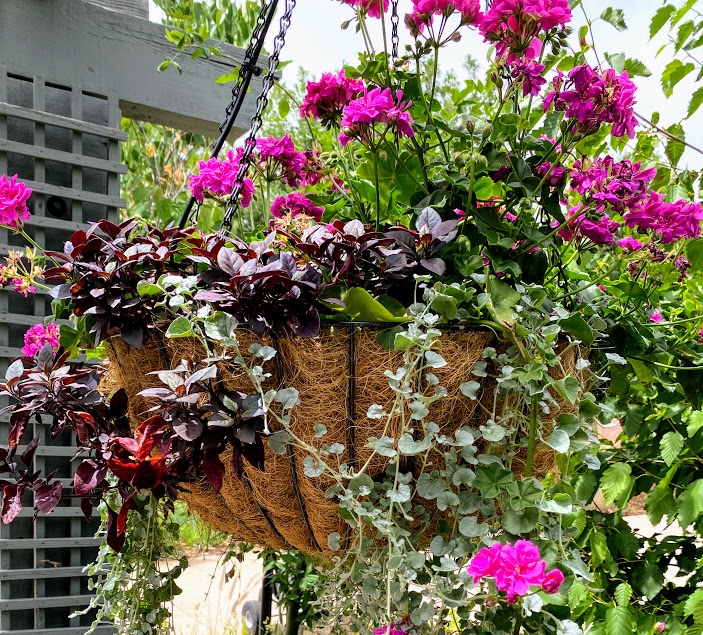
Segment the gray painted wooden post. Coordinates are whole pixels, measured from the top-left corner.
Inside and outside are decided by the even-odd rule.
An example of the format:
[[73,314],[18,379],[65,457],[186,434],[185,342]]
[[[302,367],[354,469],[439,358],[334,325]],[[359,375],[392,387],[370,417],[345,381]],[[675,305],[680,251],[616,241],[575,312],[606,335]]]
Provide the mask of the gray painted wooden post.
[[[182,60],[183,75],[174,72],[156,73],[156,67],[172,51],[164,40],[163,27],[134,16],[146,16],[147,0],[0,0],[0,173],[16,174],[35,191],[30,201],[33,216],[24,226],[40,246],[59,251],[71,232],[103,217],[117,222],[125,202],[120,195],[120,177],[127,169],[120,161],[120,144],[127,137],[119,128],[122,115],[216,137],[231,88],[214,84],[215,77],[232,71],[232,59]],[[0,525],[0,635],[80,635],[91,622],[90,616],[67,619],[72,610],[86,606],[91,597],[83,567],[94,559],[98,542],[93,536],[98,524],[83,521],[78,500],[63,500],[51,515],[33,521],[30,497],[19,517],[10,525]],[[43,291],[26,299],[13,292],[0,290],[0,371],[3,375],[10,359],[19,356],[24,330],[43,320],[51,300]],[[34,466],[48,472],[74,455],[75,442],[65,434],[56,441],[39,447]],[[0,256],[22,245],[17,236],[0,228]],[[244,107],[230,139],[242,134],[253,113],[253,97]],[[235,61],[243,59],[243,51],[222,45],[223,52]],[[8,434],[8,417],[0,418],[0,436]],[[47,426],[33,423],[34,433],[47,437]],[[71,484],[71,470],[58,473],[65,485]],[[258,94],[261,79],[252,82],[252,95]],[[98,628],[96,635],[112,632],[112,627]]]

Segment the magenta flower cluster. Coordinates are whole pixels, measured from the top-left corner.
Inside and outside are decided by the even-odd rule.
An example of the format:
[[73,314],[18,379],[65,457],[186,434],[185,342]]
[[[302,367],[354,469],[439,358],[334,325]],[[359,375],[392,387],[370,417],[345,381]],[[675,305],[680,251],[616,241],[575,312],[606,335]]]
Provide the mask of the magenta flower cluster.
[[558,111],[564,111],[567,118],[574,118],[577,122],[577,131],[588,133],[597,130],[602,123],[612,124],[611,134],[616,137],[622,137],[626,132],[629,138],[634,138],[634,129],[638,124],[633,111],[636,87],[625,70],[619,75],[611,68],[602,73],[584,63],[571,70],[566,78],[560,71],[553,81],[553,89],[548,95],[543,104],[545,112],[551,105]]
[[516,602],[519,596],[524,596],[529,592],[531,587],[539,587],[547,593],[557,593],[564,580],[564,576],[559,569],[553,569],[545,573],[546,563],[541,557],[537,546],[532,542],[525,540],[517,540],[514,545],[496,543],[489,547],[485,547],[478,551],[471,561],[467,570],[475,583],[485,577],[494,577],[498,590],[506,592],[508,604]]
[[30,212],[26,205],[27,201],[32,194],[32,190],[23,183],[17,181],[17,174],[9,178],[4,174],[0,176],[0,225],[11,227],[18,227],[26,220],[30,219]]
[[293,141],[287,134],[280,138],[272,137],[257,139],[256,144],[256,151],[258,159],[258,164],[264,174],[266,181],[283,180],[291,187],[298,187],[303,182],[303,172],[308,159],[304,153],[296,151]]
[[[212,158],[206,161],[200,161],[198,165],[198,173],[189,176],[189,186],[192,194],[198,201],[203,202],[206,192],[218,197],[232,194],[239,167],[238,158],[231,149],[227,154],[227,158],[222,161]],[[245,178],[241,195],[240,205],[245,208],[250,205],[254,192],[253,182],[249,178]]]
[[585,156],[580,160],[575,161],[570,174],[570,186],[581,195],[584,203],[595,205],[596,209],[602,210],[607,206],[619,213],[623,213],[629,209],[633,209],[642,201],[646,199],[649,189],[649,185],[656,175],[656,168],[641,169],[641,163],[627,160],[617,162],[610,155],[590,162]]
[[359,10],[373,18],[380,18],[382,14],[388,12],[389,0],[383,0],[383,9],[381,9],[381,0],[341,0],[343,4],[345,4]]
[[413,120],[407,111],[413,103],[410,101],[403,102],[403,90],[396,90],[394,96],[390,88],[382,89],[378,87],[370,91],[366,90],[358,99],[354,100],[344,107],[339,138],[342,145],[346,146],[350,140],[355,139],[362,141],[371,142],[374,124],[381,123],[394,130],[399,137],[414,137],[414,131],[412,127]]
[[658,192],[650,191],[649,198],[627,213],[624,218],[626,225],[631,228],[637,227],[639,231],[651,230],[655,233],[660,235],[662,243],[671,243],[686,238],[698,238],[701,233],[701,223],[703,219],[703,207],[701,203],[689,202],[683,199],[672,203],[666,203]]
[[[590,240],[597,245],[612,245],[615,241],[615,235],[620,227],[620,223],[611,220],[608,214],[604,214],[594,217],[590,217],[581,211],[584,209],[580,205],[572,208],[568,211],[568,223],[557,231],[557,235],[567,242],[572,240],[585,238]],[[554,226],[559,226],[558,221],[554,221]]]
[[455,12],[459,13],[463,25],[477,25],[481,23],[482,17],[479,0],[413,0],[413,11],[405,16],[405,24],[414,34],[423,32],[426,26],[431,26],[432,21],[435,16],[449,17]]
[[373,630],[373,635],[405,635],[405,630],[401,627],[404,625],[410,625],[410,621],[408,617],[403,618],[392,621],[390,625],[385,625],[378,627]]
[[364,91],[365,87],[363,80],[359,79],[347,78],[344,68],[337,73],[324,73],[318,82],[311,81],[307,83],[305,96],[300,108],[301,117],[311,117],[327,125],[338,123],[342,115],[343,108]]
[[538,58],[542,49],[542,42],[538,36],[541,31],[547,31],[557,26],[563,27],[571,20],[571,12],[568,5],[568,0],[494,0],[490,8],[483,17],[479,29],[486,41],[495,44],[497,56],[504,59],[508,65],[519,59],[528,60]]
[[533,60],[516,59],[508,67],[512,77],[516,82],[520,82],[522,86],[522,96],[532,95],[535,96],[540,92],[542,86],[546,83],[546,79],[542,75],[545,69],[544,65],[540,64]]
[[59,326],[51,321],[46,327],[41,324],[37,324],[29,328],[24,336],[24,345],[21,349],[22,354],[29,357],[34,357],[47,342],[55,352],[59,347]]
[[315,205],[310,199],[300,192],[293,192],[289,194],[277,197],[273,202],[271,206],[271,213],[274,217],[279,218],[289,215],[293,217],[304,215],[312,218],[318,222],[321,220],[324,209]]

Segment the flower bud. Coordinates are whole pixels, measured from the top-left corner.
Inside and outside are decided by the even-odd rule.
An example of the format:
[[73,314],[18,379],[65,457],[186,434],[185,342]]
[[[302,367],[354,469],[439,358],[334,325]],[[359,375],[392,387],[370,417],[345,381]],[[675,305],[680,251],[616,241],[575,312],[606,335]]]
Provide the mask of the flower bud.
[[491,80],[498,89],[502,88],[503,84],[503,80],[495,71],[490,74],[490,78]]
[[667,626],[665,622],[657,622],[655,625],[654,629],[654,633],[658,635],[662,633],[666,630]]
[[451,39],[451,41],[456,43],[461,41],[461,34],[457,31],[456,31],[452,34]]
[[559,127],[561,132],[564,133],[567,131],[569,123],[565,120],[562,120]]
[[471,119],[468,119],[465,124],[467,131],[471,134],[474,132],[475,128],[475,121]]
[[484,139],[489,138],[493,131],[493,127],[491,124],[487,124],[483,129],[482,132],[482,138]]
[[480,153],[474,152],[471,157],[472,162],[474,163],[476,167],[483,168],[487,167],[488,162],[486,157]]

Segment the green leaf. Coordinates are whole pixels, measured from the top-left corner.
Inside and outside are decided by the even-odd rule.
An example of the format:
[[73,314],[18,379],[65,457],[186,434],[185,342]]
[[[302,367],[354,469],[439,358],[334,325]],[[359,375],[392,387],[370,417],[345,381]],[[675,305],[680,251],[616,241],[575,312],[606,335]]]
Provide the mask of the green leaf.
[[652,74],[648,67],[642,62],[636,59],[632,58],[628,58],[625,62],[624,67],[630,77],[639,76],[646,77],[650,77]]
[[500,493],[501,488],[505,487],[513,481],[513,476],[512,472],[503,468],[501,464],[497,463],[491,463],[490,465],[480,467],[477,471],[473,486],[479,489],[482,495],[486,498],[496,498]]
[[703,86],[697,89],[693,94],[689,103],[688,109],[686,117],[689,118],[697,111],[703,102]]
[[145,280],[140,280],[137,284],[137,292],[140,296],[145,297],[156,295],[163,293],[163,289],[157,285],[149,282]]
[[667,486],[659,484],[646,495],[645,508],[649,521],[654,525],[659,524],[664,516],[672,516],[676,511],[676,506],[671,489]]
[[298,390],[293,387],[279,389],[276,393],[275,398],[276,402],[281,403],[283,410],[289,410],[300,403],[299,394]]
[[552,448],[559,453],[564,453],[568,451],[570,446],[570,439],[567,433],[560,429],[555,429],[550,438],[545,442]]
[[687,433],[689,438],[693,437],[703,425],[703,411],[698,410],[691,412],[687,421]]
[[238,324],[237,319],[221,311],[217,311],[211,316],[205,320],[204,325],[205,332],[208,337],[218,341],[231,337]]
[[437,498],[437,508],[441,511],[458,506],[460,502],[458,496],[451,491],[445,490]]
[[460,385],[460,389],[461,393],[467,397],[472,400],[477,400],[477,391],[481,388],[481,384],[475,381],[471,380]]
[[593,331],[586,321],[579,314],[574,314],[566,319],[559,321],[559,325],[570,334],[584,343],[587,347],[591,345],[594,339],[594,335]]
[[685,132],[683,128],[680,124],[676,123],[668,127],[666,130],[676,138],[669,138],[665,148],[665,152],[671,163],[675,167],[677,166],[679,161],[685,150],[685,145],[683,142],[685,139]]
[[324,471],[327,465],[322,461],[317,460],[310,456],[308,456],[303,460],[304,474],[307,476],[312,478],[320,476]]
[[549,513],[564,514],[570,513],[573,509],[572,499],[567,493],[556,493],[551,500],[542,500],[540,503],[540,508],[544,511]]
[[635,568],[632,575],[632,581],[635,587],[641,594],[646,596],[651,600],[660,592],[664,584],[664,574],[657,565],[649,563],[644,563]]
[[699,479],[688,485],[684,491],[676,501],[676,505],[678,513],[679,524],[685,528],[698,519],[703,512],[703,479]]
[[662,88],[666,96],[669,97],[672,95],[674,87],[684,78],[696,68],[692,62],[684,63],[680,59],[675,59],[668,63],[663,72],[661,78],[661,82]]
[[191,323],[186,317],[178,317],[170,324],[166,332],[166,337],[169,338],[194,337]]
[[473,537],[478,537],[486,533],[488,529],[488,525],[485,523],[478,523],[478,522],[475,516],[464,516],[460,522],[459,527],[459,532],[463,535],[470,538]]
[[649,36],[651,40],[661,29],[675,11],[676,7],[672,5],[668,4],[657,10],[650,23]]
[[417,482],[417,491],[420,496],[429,500],[437,498],[446,488],[444,480],[435,473],[429,473],[425,472],[420,475]]
[[506,531],[515,535],[526,534],[533,530],[536,526],[539,519],[539,510],[534,507],[528,507],[522,510],[516,511],[510,508],[502,517],[501,522]]
[[434,351],[430,350],[425,352],[426,366],[430,368],[440,368],[446,366],[447,364],[446,360],[439,354]]
[[689,596],[684,605],[684,617],[693,616],[695,624],[703,624],[703,588],[698,588]]
[[630,608],[623,606],[616,606],[608,609],[605,616],[605,635],[630,635],[633,629],[633,616]]
[[340,541],[341,537],[338,532],[333,532],[328,535],[327,539],[328,547],[333,551],[338,551],[340,548]]
[[366,290],[360,287],[352,287],[342,298],[346,308],[345,313],[355,320],[370,322],[402,322],[407,321],[407,318],[395,316]]
[[269,447],[274,454],[281,455],[285,455],[287,452],[287,447],[290,441],[292,441],[292,436],[285,429],[272,434],[268,439]]
[[601,487],[603,491],[606,503],[613,503],[617,497],[624,493],[630,488],[632,480],[631,471],[631,466],[626,463],[613,463],[603,474],[601,478]]
[[350,479],[349,484],[349,488],[354,494],[361,495],[368,495],[373,491],[374,483],[372,479],[366,474],[362,473]]
[[667,466],[671,466],[677,458],[683,447],[684,438],[677,432],[670,431],[663,435],[660,442],[660,448],[661,456]]
[[615,598],[618,606],[629,606],[632,593],[632,587],[628,583],[624,582],[616,586],[615,593]]
[[470,469],[465,467],[461,467],[455,471],[452,477],[452,481],[455,486],[459,486],[463,484],[468,486],[472,485],[475,479],[475,473]]
[[221,85],[236,81],[239,75],[237,71],[236,72],[223,74],[214,79],[216,84]]
[[615,9],[612,7],[607,7],[601,14],[600,18],[612,25],[619,31],[627,30],[627,26],[624,13],[622,9]]
[[483,201],[488,200],[492,197],[493,193],[494,181],[488,176],[483,176],[476,181],[473,186],[473,190],[476,195],[477,199]]
[[510,325],[514,324],[517,316],[513,308],[521,298],[520,294],[505,282],[496,277],[491,275],[487,281],[487,292],[489,295],[489,303],[496,320],[502,324]]
[[580,391],[580,384],[576,378],[570,376],[559,380],[551,380],[551,384],[559,394],[571,404],[575,404],[578,399]]
[[420,441],[415,441],[411,433],[404,433],[398,441],[398,450],[402,455],[410,456],[419,454],[428,450],[432,442],[433,436],[434,435],[428,434]]
[[379,455],[391,458],[396,456],[397,452],[393,446],[394,442],[393,438],[387,436],[383,436],[373,444],[373,448]]
[[626,55],[623,53],[612,54],[606,53],[605,54],[606,59],[612,68],[619,74],[624,70],[626,61]]
[[596,569],[603,563],[611,561],[612,557],[608,547],[605,533],[593,531],[590,535],[589,541],[591,549],[591,566],[592,570]]
[[703,238],[689,241],[686,246],[686,255],[691,264],[689,271],[692,272],[703,270]]

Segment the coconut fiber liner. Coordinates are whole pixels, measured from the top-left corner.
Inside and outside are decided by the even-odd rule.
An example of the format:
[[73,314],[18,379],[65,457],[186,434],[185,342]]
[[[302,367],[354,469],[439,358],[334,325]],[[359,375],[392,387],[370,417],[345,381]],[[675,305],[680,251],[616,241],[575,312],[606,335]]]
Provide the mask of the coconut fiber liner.
[[[260,337],[244,329],[236,331],[242,355],[247,360],[250,343],[257,342],[277,348],[278,355],[264,364],[264,371],[271,374],[265,388],[296,387],[301,402],[291,412],[291,428],[304,442],[317,447],[339,443],[346,447],[341,455],[327,455],[327,460],[351,465],[358,469],[365,465],[367,473],[374,479],[384,471],[389,461],[367,447],[367,438],[386,435],[397,440],[400,435],[400,419],[370,419],[365,416],[370,405],[377,404],[390,412],[395,396],[383,371],[388,369],[394,372],[404,362],[402,353],[385,350],[375,341],[376,329],[347,324],[322,327],[320,336],[313,339]],[[349,528],[338,514],[338,505],[324,494],[333,481],[325,476],[313,478],[305,476],[303,466],[306,453],[289,445],[287,455],[275,455],[265,442],[265,471],[259,471],[246,462],[241,480],[232,471],[229,451],[221,458],[227,469],[219,495],[214,493],[205,481],[184,485],[183,500],[213,526],[248,542],[280,549],[293,548],[312,554],[332,555],[326,537],[334,531],[344,536]],[[439,340],[437,350],[448,364],[432,371],[449,394],[431,404],[428,420],[435,421],[448,436],[463,426],[476,427],[485,423],[486,414],[476,401],[463,396],[459,387],[468,380],[481,381],[480,402],[488,408],[493,404],[493,385],[470,374],[486,346],[495,345],[495,336],[488,332],[446,330]],[[194,338],[167,339],[157,330],[149,343],[136,350],[115,337],[108,342],[109,372],[103,383],[106,391],[124,387],[130,399],[129,412],[134,428],[158,402],[138,396],[139,391],[162,384],[155,375],[147,373],[177,366],[181,360],[196,361],[206,356],[203,348]],[[241,369],[220,362],[218,378],[229,389],[251,392],[251,384]],[[553,452],[547,448],[536,455],[534,474],[544,474],[553,468]],[[314,427],[322,423],[328,434],[316,439]],[[562,361],[566,374],[571,374],[574,362]],[[524,459],[517,459],[514,471],[524,471]],[[423,468],[416,456],[412,467],[417,473]],[[420,501],[432,514],[432,501]],[[272,431],[277,429],[276,421],[271,421]]]

